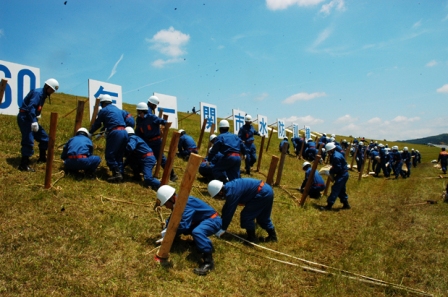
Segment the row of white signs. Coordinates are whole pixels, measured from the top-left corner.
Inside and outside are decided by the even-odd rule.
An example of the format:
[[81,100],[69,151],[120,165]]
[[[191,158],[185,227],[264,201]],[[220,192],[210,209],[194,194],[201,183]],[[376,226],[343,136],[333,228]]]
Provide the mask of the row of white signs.
[[[0,108],[0,114],[16,115],[18,112],[23,100],[30,90],[40,87],[40,69],[24,65],[4,61],[0,60],[0,79],[4,78],[8,81]],[[88,91],[90,118],[92,115],[96,99],[102,94],[109,94],[112,98],[115,105],[122,109],[122,90],[121,86],[95,80],[89,78],[88,83]],[[169,95],[154,93],[159,98],[160,102],[158,110],[162,109],[164,114],[168,115],[168,121],[172,123],[171,128],[178,129],[177,104],[177,97]],[[207,119],[206,132],[210,132],[213,122],[217,128],[217,106],[200,101],[201,127],[204,119]],[[233,133],[238,134],[239,129],[245,124],[244,120],[247,113],[237,109],[232,109],[232,116],[228,117],[233,119]],[[261,115],[257,115],[257,119],[252,121],[257,124],[259,132],[261,136],[267,136],[269,132],[268,117]],[[277,119],[277,133],[279,140],[287,137],[287,131],[285,121]],[[300,128],[297,124],[292,124],[293,137],[298,137]],[[309,125],[304,127],[306,139],[312,137]]]

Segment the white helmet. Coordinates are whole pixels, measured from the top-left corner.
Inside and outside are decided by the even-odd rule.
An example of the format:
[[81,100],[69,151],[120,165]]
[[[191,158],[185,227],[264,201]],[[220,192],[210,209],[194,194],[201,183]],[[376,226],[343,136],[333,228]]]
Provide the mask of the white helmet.
[[150,96],[148,100],[148,103],[151,103],[157,105],[161,102],[160,101],[157,96],[153,96],[155,95],[151,96]]
[[90,135],[89,131],[85,128],[79,128],[77,131],[76,135],[78,135],[79,133],[83,133],[86,135],[84,136],[90,137]]
[[362,146],[363,144],[362,140],[361,142],[360,140],[359,145]]
[[223,182],[222,182],[218,180],[212,180],[208,185],[208,191],[212,198],[216,196],[221,190],[223,186]]
[[211,142],[218,136],[214,134],[213,134],[211,135],[210,136],[209,141]]
[[335,138],[335,134],[331,134],[331,137]]
[[157,197],[160,202],[161,207],[162,206],[172,197],[175,192],[175,189],[172,187],[168,185],[162,185],[157,191]]
[[332,136],[330,139],[330,142],[334,142],[335,140],[334,136],[333,138]]
[[305,161],[302,166],[302,170],[303,169],[307,166],[312,164],[311,163],[307,161]]
[[404,151],[408,151],[408,147],[404,147],[403,150]]
[[110,95],[106,94],[102,94],[98,97],[100,98],[100,103],[107,102],[112,103],[112,99]]
[[325,148],[322,148],[321,151],[323,153],[327,152],[326,151]]
[[47,80],[45,82],[46,86],[47,85],[55,91],[57,91],[59,87],[59,84],[57,80],[53,78],[51,78]]
[[378,147],[383,148],[384,146],[384,144],[380,143],[378,146]]
[[245,122],[252,122],[252,118],[251,115],[246,115],[245,118]]
[[228,121],[226,120],[221,120],[219,123],[219,128],[229,128],[230,126]]
[[178,132],[179,133],[182,135],[184,132],[185,134],[185,130],[181,129],[179,129]]
[[128,134],[135,134],[135,132],[133,128],[131,127],[126,127],[125,129]]
[[414,151],[413,147],[411,150]]
[[143,102],[141,102],[137,104],[136,109],[137,111],[141,110],[144,111],[148,111],[148,107],[147,103]]
[[394,146],[393,145],[392,150],[398,150],[399,149],[398,146]]
[[325,145],[325,147],[326,151],[330,151],[334,149],[335,149],[336,145],[332,142],[328,143]]

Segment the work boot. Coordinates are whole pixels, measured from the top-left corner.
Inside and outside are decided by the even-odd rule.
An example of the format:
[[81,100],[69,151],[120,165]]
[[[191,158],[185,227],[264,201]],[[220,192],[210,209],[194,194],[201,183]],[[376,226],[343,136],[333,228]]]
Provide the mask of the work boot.
[[174,173],[174,170],[172,170],[170,174],[170,181],[172,182],[176,182],[174,181],[178,180],[178,176]]
[[46,151],[46,150],[41,149],[40,152],[39,157],[37,161],[37,163],[45,163],[47,162]]
[[247,241],[254,243],[258,243],[259,241],[257,237],[256,238],[255,230],[247,230],[249,229],[246,230],[247,234]]
[[274,229],[265,230],[268,232],[268,236],[264,238],[262,237],[260,237],[260,241],[267,242],[278,242],[277,237],[275,229]]
[[21,162],[18,168],[20,171],[35,172],[35,170],[29,166],[30,162],[30,161],[29,157],[25,156],[22,156]]
[[108,181],[111,182],[121,182],[123,181],[123,177],[119,170],[114,170],[114,174],[113,176],[108,178]]
[[340,209],[345,209],[346,210],[351,209],[351,207],[348,202],[348,201],[344,202],[343,203],[343,207]]
[[204,253],[203,256],[203,264],[199,266],[200,267],[194,269],[194,273],[198,275],[203,276],[207,275],[211,270],[214,270],[214,261],[212,255],[212,253]]
[[247,168],[246,170],[246,174],[249,175],[251,174],[250,169],[251,168]]
[[333,204],[328,203],[326,206],[320,206],[319,209],[321,211],[330,211],[332,208]]

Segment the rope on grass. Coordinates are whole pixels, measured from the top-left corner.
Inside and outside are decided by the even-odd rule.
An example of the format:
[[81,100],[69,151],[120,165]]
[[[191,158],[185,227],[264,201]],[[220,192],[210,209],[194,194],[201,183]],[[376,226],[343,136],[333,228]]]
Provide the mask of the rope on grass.
[[280,190],[281,189],[294,199],[297,203],[298,202],[301,200],[299,200],[291,193],[287,190],[286,189],[284,186],[279,186]]
[[149,207],[153,207],[153,205],[149,205],[145,204],[135,203],[130,201],[122,200],[111,198],[105,197],[101,195],[100,194],[100,198],[103,203],[104,203],[103,199],[109,200],[111,201],[123,203],[135,205],[140,206]]
[[[344,270],[322,264],[314,262],[293,256],[256,244],[245,239],[239,236],[232,233],[226,232],[235,237],[247,243],[259,248],[278,254],[300,261],[310,265],[318,266],[322,269],[326,269],[341,273],[340,275],[348,278],[381,286],[387,286],[425,296],[434,296],[431,294],[426,292],[401,285],[388,282],[377,279],[359,274]],[[312,271],[319,272],[331,275],[334,275],[334,273],[307,266],[301,266],[295,263],[291,263],[294,266],[298,266],[305,269]],[[288,262],[264,256],[266,258],[283,263],[290,263]],[[233,245],[232,243],[225,241],[227,244]]]

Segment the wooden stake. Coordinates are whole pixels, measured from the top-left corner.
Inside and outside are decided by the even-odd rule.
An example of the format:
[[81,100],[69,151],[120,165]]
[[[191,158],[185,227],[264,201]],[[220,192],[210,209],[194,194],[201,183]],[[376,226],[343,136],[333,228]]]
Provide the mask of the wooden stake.
[[303,157],[303,152],[305,145],[307,141],[305,140],[305,136],[303,139],[301,148],[300,153],[299,159],[302,159]]
[[[314,181],[314,176],[318,165],[321,158],[321,155],[316,155],[316,157],[313,163],[313,165],[304,190],[299,204],[302,208],[303,207],[309,192],[309,190]],[[319,152],[321,150],[320,148]],[[322,149],[322,144],[321,147]]]
[[259,172],[260,170],[261,162],[263,154],[264,145],[265,139],[267,137],[263,136],[261,140],[261,142],[259,152],[257,167],[256,171]]
[[329,175],[327,178],[325,190],[324,189],[323,195],[326,196],[328,192],[328,189],[331,183],[331,178]]
[[162,141],[159,153],[159,156],[157,156],[157,161],[155,170],[153,176],[156,178],[158,178],[159,173],[160,169],[165,146],[168,133],[171,126],[171,122],[167,122],[169,123],[166,123],[165,128],[163,132],[164,132],[162,136]]
[[[206,157],[207,157],[211,146],[212,146],[212,142],[209,141],[208,144],[206,153]],[[215,126],[214,122],[211,126],[210,133],[210,137],[213,133],[214,135]]]
[[50,127],[49,140],[47,156],[46,169],[45,181],[44,186],[45,189],[49,189],[51,187],[52,165],[53,165],[54,151],[56,132],[57,126],[58,114],[56,113],[51,113]]
[[285,142],[282,147],[282,153],[281,155],[279,167],[275,184],[274,185],[278,186],[280,185],[283,169],[285,159],[287,150],[287,145],[289,144]]
[[85,102],[80,100],[78,102],[76,117],[75,120],[74,132],[73,135],[76,135],[77,130],[80,128],[81,128],[82,124],[84,110],[84,106]]
[[367,150],[368,149],[365,149],[363,159],[359,173],[358,181],[360,181],[362,177],[364,166],[366,160]]
[[173,242],[186,205],[189,197],[192,186],[197,174],[199,166],[202,161],[202,156],[192,153],[189,158],[185,173],[182,180],[175,205],[175,207],[171,215],[167,228],[167,232],[157,253],[155,256],[155,260],[159,262],[164,260],[166,261],[169,257],[169,253]]
[[1,79],[0,88],[0,105],[3,101],[4,93],[5,92],[8,80],[4,79]]
[[204,118],[201,129],[200,135],[198,140],[197,147],[198,151],[200,150],[202,142],[202,140],[206,126],[207,122],[207,118]]
[[95,121],[97,117],[98,112],[100,103],[100,99],[98,98],[96,98],[95,104],[91,120],[90,121],[90,127],[92,127],[92,126]]
[[270,143],[274,130],[274,128],[271,128],[271,132],[269,136],[267,145],[266,146],[266,151],[267,153]]
[[270,167],[268,173],[266,181],[266,183],[272,186],[273,184],[273,180],[277,165],[279,161],[279,159],[277,156],[273,155],[271,159]]
[[161,185],[167,185],[170,179],[170,174],[173,167],[174,161],[178,147],[179,137],[180,139],[180,133],[176,131],[173,131],[173,134],[171,140],[167,159],[162,176],[161,183]]

